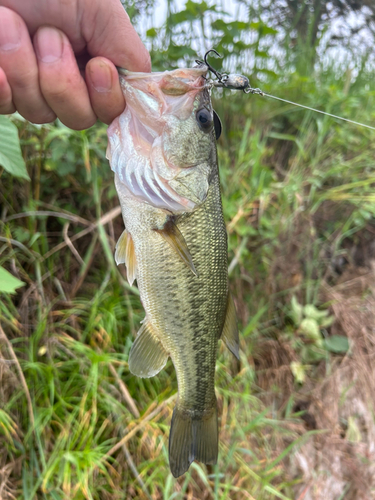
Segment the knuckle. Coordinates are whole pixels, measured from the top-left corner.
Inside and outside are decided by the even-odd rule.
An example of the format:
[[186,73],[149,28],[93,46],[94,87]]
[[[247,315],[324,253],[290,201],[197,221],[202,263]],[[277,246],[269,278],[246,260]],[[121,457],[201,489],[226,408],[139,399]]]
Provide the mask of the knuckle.
[[12,75],[9,75],[9,79],[11,86],[19,91],[26,91],[30,89],[39,88],[37,77],[37,73],[33,71],[27,72],[16,72]]
[[72,120],[72,116],[71,116],[67,119],[58,116],[63,124],[72,129],[77,131],[84,130],[90,128],[95,124],[97,120],[95,116],[82,118],[79,118]]
[[82,84],[82,79],[80,75],[76,76],[78,77],[71,76],[67,79],[55,77],[47,79],[41,79],[41,86],[43,94],[49,99],[54,102],[61,104],[67,103],[71,101],[71,96],[80,91]]
[[56,119],[56,115],[51,111],[52,112],[46,112],[42,114],[30,116],[31,117],[24,117],[26,118],[31,122],[37,124],[42,124],[51,123]]
[[63,104],[69,100],[69,92],[67,88],[65,87],[58,87],[50,86],[52,87],[44,88],[43,90],[43,94],[48,100],[49,101],[56,103]]
[[6,115],[14,113],[16,110],[16,109],[12,102],[8,104],[1,104],[0,102],[0,115]]

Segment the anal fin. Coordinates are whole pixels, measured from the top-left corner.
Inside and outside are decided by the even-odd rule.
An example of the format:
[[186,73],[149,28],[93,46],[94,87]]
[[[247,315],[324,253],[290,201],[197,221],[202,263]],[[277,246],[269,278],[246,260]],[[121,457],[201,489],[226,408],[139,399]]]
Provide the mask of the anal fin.
[[172,220],[168,220],[164,225],[163,229],[155,229],[167,242],[177,254],[180,258],[191,270],[195,276],[199,276],[196,270],[189,250],[185,240],[182,234],[176,225]]
[[129,232],[125,229],[121,235],[116,245],[115,260],[117,265],[124,263],[127,269],[127,278],[130,285],[132,285],[137,275],[137,270],[136,259],[133,240]]
[[154,377],[165,365],[169,356],[154,330],[153,326],[146,320],[140,329],[130,351],[128,363],[130,372],[138,377],[145,378]]
[[229,290],[228,294],[226,316],[222,333],[221,338],[226,344],[228,348],[234,355],[239,360],[239,335],[237,323],[237,319],[235,307],[232,295]]

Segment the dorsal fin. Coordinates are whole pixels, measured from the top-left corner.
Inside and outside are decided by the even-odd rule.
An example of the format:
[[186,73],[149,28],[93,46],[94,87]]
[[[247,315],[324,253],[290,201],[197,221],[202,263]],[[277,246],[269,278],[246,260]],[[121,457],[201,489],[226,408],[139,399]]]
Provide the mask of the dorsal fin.
[[228,291],[227,308],[226,312],[226,316],[223,328],[221,338],[225,343],[230,351],[234,354],[237,359],[239,359],[239,334],[238,330],[236,312],[234,303],[233,298],[230,291]]
[[150,323],[146,319],[139,331],[130,351],[128,363],[129,363],[129,370],[135,375],[142,378],[147,378],[152,377],[158,373],[165,365],[168,358],[168,354],[164,348],[159,338],[155,332],[155,328]]
[[182,234],[175,223],[170,219],[164,225],[163,229],[155,229],[168,243],[181,259],[191,270],[195,276],[199,276],[196,270],[189,250],[185,240]]
[[132,285],[137,276],[137,270],[136,259],[133,240],[129,232],[125,229],[121,235],[116,245],[115,254],[115,260],[117,265],[124,263],[127,269],[127,278],[130,285]]

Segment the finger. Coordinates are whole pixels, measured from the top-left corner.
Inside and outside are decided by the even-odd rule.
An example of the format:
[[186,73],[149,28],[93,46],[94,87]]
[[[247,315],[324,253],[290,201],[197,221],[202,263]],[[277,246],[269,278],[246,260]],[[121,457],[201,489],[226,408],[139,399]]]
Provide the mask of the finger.
[[70,128],[79,130],[91,127],[96,121],[96,116],[92,108],[87,88],[78,68],[75,57],[68,39],[60,30],[50,27],[40,27],[34,37],[34,44],[38,59],[40,86],[46,101],[63,123]]
[[117,66],[123,67],[132,71],[147,72],[151,71],[151,65],[149,53],[141,41],[120,1],[118,0],[108,0],[104,3],[103,0],[91,0],[83,3],[85,10],[82,14],[82,30],[87,43],[89,53],[93,56],[103,56],[110,60]]
[[110,61],[102,57],[98,57],[90,60],[86,67],[86,81],[89,91],[92,106],[96,114],[101,121],[108,124],[112,122],[115,118],[121,114],[125,106],[124,98],[120,86],[117,69]]
[[16,111],[15,107],[12,101],[12,93],[4,71],[0,67],[0,114],[10,114]]
[[[12,98],[14,105],[20,114],[28,120],[35,123],[46,123],[54,120],[55,116],[43,97],[39,86],[37,61],[34,52],[26,26],[20,16],[11,10],[0,6],[0,66],[5,74],[9,87],[10,85]],[[9,90],[4,92],[8,95]]]

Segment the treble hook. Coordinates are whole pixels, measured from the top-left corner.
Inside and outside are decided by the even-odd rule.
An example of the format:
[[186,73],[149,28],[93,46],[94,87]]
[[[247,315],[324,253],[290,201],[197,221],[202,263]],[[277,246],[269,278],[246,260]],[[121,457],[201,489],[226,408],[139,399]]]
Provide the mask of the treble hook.
[[209,49],[204,56],[204,61],[203,61],[196,59],[195,62],[202,65],[206,65],[209,71],[213,73],[217,78],[220,83],[226,80],[227,75],[223,74],[216,70],[208,63],[207,59],[208,55],[212,52],[220,58],[224,57],[218,53],[215,49]]
[[219,57],[222,58],[222,57],[215,49],[211,49],[206,52],[204,57],[204,61],[196,60],[196,64],[207,66],[208,70],[216,76],[217,80],[213,81],[209,80],[210,85],[214,87],[220,87],[233,90],[242,90],[247,93],[258,93],[263,96],[263,92],[258,89],[252,89],[250,86],[249,80],[246,76],[238,74],[231,74],[221,73],[213,68],[208,62],[207,59],[208,55],[212,52]]

